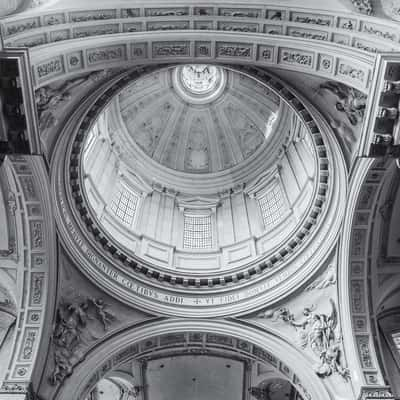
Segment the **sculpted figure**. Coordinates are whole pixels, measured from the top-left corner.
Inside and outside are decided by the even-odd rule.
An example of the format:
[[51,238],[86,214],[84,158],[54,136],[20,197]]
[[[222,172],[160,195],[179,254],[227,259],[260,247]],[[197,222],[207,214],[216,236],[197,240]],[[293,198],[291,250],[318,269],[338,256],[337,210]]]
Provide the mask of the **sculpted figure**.
[[400,94],[400,81],[384,81],[383,92],[387,93],[396,94]]
[[333,93],[337,97],[337,101],[335,105],[336,109],[341,112],[345,113],[350,123],[355,126],[363,119],[366,106],[366,102],[367,98],[364,94],[353,88],[338,82],[329,81],[320,85],[320,90],[327,90]]
[[98,339],[90,332],[89,321],[96,319],[103,325],[105,332],[111,322],[115,317],[109,312],[105,310],[107,306],[102,299],[92,298],[87,298],[77,303],[71,303],[62,301],[57,310],[55,323],[53,331],[52,339],[54,347],[54,370],[49,379],[50,383],[54,385],[62,382],[65,378],[72,373],[73,364],[73,360],[80,347],[85,344],[85,340],[93,340]]
[[322,377],[330,376],[333,372],[340,374],[346,381],[350,377],[348,369],[342,366],[340,360],[341,351],[340,349],[341,337],[338,337],[336,332],[338,327],[338,316],[336,307],[334,301],[330,298],[331,310],[330,314],[319,313],[315,311],[315,306],[308,307],[304,307],[303,312],[303,319],[299,321],[295,318],[294,314],[290,312],[288,308],[284,307],[273,311],[269,310],[257,316],[260,318],[273,318],[274,323],[280,320],[298,329],[300,345],[303,349],[309,347],[314,353],[318,357],[319,361],[314,367],[317,374]]

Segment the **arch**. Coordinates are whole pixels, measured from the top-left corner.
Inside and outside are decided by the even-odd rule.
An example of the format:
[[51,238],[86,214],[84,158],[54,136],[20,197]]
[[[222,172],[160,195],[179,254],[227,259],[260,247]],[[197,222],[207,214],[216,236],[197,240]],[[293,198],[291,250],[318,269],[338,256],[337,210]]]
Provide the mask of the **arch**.
[[[74,391],[74,399],[83,400],[92,387],[107,373],[122,362],[133,359],[138,349],[138,343],[155,336],[188,332],[202,332],[210,334],[225,336],[228,331],[230,336],[236,338],[239,346],[243,346],[241,351],[259,355],[261,360],[270,364],[285,374],[303,397],[308,400],[317,399],[332,399],[329,390],[323,382],[314,373],[310,361],[298,350],[289,343],[274,335],[250,325],[231,321],[211,320],[161,320],[128,329],[108,339],[87,354],[84,361],[75,367],[73,374],[64,381],[64,385],[59,388],[54,400],[71,400],[71,392]],[[246,351],[244,343],[250,346]]]
[[13,335],[11,356],[9,360],[2,360],[5,370],[5,375],[0,388],[0,394],[18,392],[25,393],[31,385],[36,390],[42,377],[50,338],[47,334],[51,329],[55,304],[57,262],[54,218],[50,195],[46,168],[43,159],[38,156],[31,156],[16,155],[6,157],[2,165],[2,177],[7,179],[10,191],[14,194],[16,203],[13,210],[16,227],[16,236],[13,250],[10,256],[9,266],[14,268],[16,295],[16,330]]

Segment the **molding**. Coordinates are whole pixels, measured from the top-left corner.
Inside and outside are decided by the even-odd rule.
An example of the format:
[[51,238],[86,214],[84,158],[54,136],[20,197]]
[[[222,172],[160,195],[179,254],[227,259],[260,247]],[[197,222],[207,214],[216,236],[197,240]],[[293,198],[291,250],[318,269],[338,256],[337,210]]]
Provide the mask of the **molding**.
[[316,376],[308,359],[297,349],[293,345],[266,331],[246,324],[230,321],[180,320],[164,320],[147,323],[133,329],[128,329],[110,338],[89,352],[81,363],[75,367],[73,374],[65,380],[64,385],[60,387],[55,397],[56,400],[70,400],[72,390],[77,399],[82,400],[94,385],[105,375],[122,363],[135,358],[140,348],[159,336],[166,338],[170,335],[177,338],[190,332],[206,334],[207,340],[211,341],[210,346],[217,348],[237,348],[242,354],[257,358],[260,362],[264,362],[285,376],[296,388],[305,400],[333,399],[322,380]]
[[9,176],[17,182],[20,189],[16,193],[20,201],[18,214],[21,221],[20,229],[26,233],[19,232],[24,241],[18,245],[18,252],[23,261],[17,275],[17,282],[19,290],[19,308],[13,345],[12,358],[9,362],[5,378],[0,389],[0,393],[4,392],[25,390],[30,381],[36,386],[40,379],[44,369],[50,338],[47,333],[51,331],[55,296],[57,263],[54,216],[50,198],[48,177],[43,158],[39,156],[31,156],[13,155],[6,158],[2,166],[7,169]]
[[113,35],[121,33],[134,33],[139,35],[146,31],[163,30],[167,35],[170,30],[210,30],[237,33],[263,34],[267,36],[278,36],[301,37],[313,42],[335,43],[366,52],[390,51],[400,47],[399,42],[398,27],[394,21],[382,21],[376,18],[351,14],[333,14],[328,11],[268,5],[252,2],[239,5],[201,6],[194,7],[190,5],[171,7],[171,3],[158,2],[148,7],[91,9],[49,11],[41,10],[31,12],[27,15],[8,17],[1,26],[6,46],[40,47],[51,43],[86,37]]

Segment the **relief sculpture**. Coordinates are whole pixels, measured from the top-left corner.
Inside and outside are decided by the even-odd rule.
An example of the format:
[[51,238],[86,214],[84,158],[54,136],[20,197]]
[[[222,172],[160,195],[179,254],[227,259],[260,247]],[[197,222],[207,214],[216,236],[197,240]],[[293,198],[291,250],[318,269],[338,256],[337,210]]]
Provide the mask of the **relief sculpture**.
[[362,122],[364,115],[366,106],[367,96],[359,91],[353,88],[341,83],[333,81],[329,81],[320,85],[320,90],[327,90],[336,96],[336,102],[335,106],[337,111],[345,113],[351,125],[355,126]]
[[284,307],[274,311],[270,310],[260,314],[258,318],[270,318],[275,322],[282,321],[296,329],[298,333],[299,343],[302,348],[310,348],[320,361],[314,365],[314,369],[317,375],[321,377],[327,377],[336,372],[346,380],[350,378],[349,370],[342,365],[341,358],[341,343],[342,339],[339,333],[338,322],[338,314],[334,301],[330,298],[331,310],[329,315],[315,311],[316,306],[304,307],[303,312],[303,317],[300,321],[288,308]]
[[73,367],[79,358],[79,350],[90,342],[99,338],[96,335],[96,328],[93,321],[97,321],[102,327],[103,332],[107,331],[111,322],[116,318],[113,314],[107,310],[107,306],[102,299],[94,298],[87,298],[79,302],[70,302],[62,301],[57,310],[56,320],[52,336],[52,341],[54,348],[54,362],[55,366],[49,380],[52,385],[56,385],[61,382],[72,373]]

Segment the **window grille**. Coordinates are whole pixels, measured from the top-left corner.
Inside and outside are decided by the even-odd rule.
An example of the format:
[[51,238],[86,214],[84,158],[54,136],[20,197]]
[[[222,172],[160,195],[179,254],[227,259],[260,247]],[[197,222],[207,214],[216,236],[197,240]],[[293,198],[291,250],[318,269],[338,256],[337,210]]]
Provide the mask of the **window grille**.
[[133,222],[135,217],[136,212],[139,198],[136,194],[128,190],[121,185],[120,185],[111,203],[111,209],[118,219],[119,219],[124,223],[130,226]]
[[262,216],[265,229],[269,228],[277,224],[282,217],[284,210],[284,201],[282,192],[279,184],[275,184],[275,186],[263,195],[259,200],[259,204]]
[[184,215],[184,230],[183,247],[189,249],[205,249],[212,248],[212,230],[211,215]]

